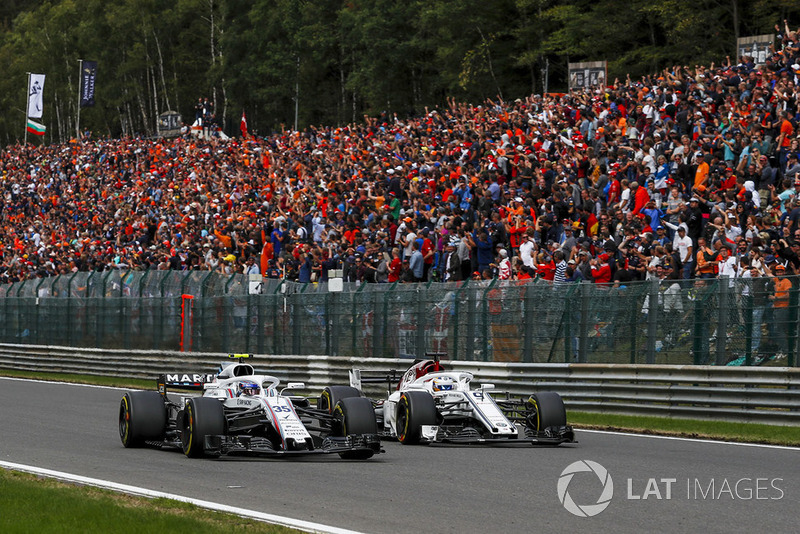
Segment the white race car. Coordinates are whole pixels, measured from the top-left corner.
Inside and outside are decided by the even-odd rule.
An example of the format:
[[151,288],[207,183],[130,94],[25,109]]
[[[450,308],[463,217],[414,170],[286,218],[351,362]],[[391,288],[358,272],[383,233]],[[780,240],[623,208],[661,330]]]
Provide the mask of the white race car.
[[[331,410],[322,411],[312,408],[306,397],[285,395],[285,391],[304,387],[304,383],[291,383],[279,389],[279,379],[273,376],[257,374],[251,365],[242,363],[242,358],[250,356],[238,354],[239,362],[225,366],[217,374],[169,373],[159,377],[156,391],[127,392],[120,403],[119,418],[120,437],[125,447],[149,445],[161,448],[180,448],[189,457],[232,455],[298,455],[336,453],[347,459],[366,459],[381,451],[373,405],[365,398],[344,398]],[[183,389],[203,389],[202,396],[181,396],[176,400],[167,395],[167,386]]]
[[566,424],[566,410],[558,393],[542,392],[530,395],[527,399],[514,399],[508,394],[489,394],[495,386],[485,383],[474,389],[470,386],[474,376],[468,372],[446,371],[437,358],[430,360],[417,361],[401,376],[394,371],[380,376],[362,376],[363,371],[354,368],[350,373],[350,386],[329,386],[323,391],[318,402],[319,409],[330,411],[343,399],[362,396],[362,383],[388,383],[387,399],[373,400],[377,423],[382,436],[395,438],[404,444],[433,443],[534,444],[556,445],[575,442],[574,430]]

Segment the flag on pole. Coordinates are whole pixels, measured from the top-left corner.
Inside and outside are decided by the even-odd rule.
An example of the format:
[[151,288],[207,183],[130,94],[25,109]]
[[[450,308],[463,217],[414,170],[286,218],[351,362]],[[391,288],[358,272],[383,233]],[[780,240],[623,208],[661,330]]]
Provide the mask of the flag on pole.
[[243,111],[242,117],[241,121],[240,126],[241,133],[243,138],[247,139],[249,137],[246,118],[244,110]]
[[45,126],[32,120],[27,119],[27,132],[32,134],[41,136],[45,134],[46,128]]
[[36,74],[30,73],[29,78],[28,103],[27,114],[28,117],[37,118],[41,118],[43,113],[43,89],[45,81],[45,74]]
[[80,107],[92,107],[95,103],[95,81],[97,69],[97,62],[83,60],[81,65],[80,90]]

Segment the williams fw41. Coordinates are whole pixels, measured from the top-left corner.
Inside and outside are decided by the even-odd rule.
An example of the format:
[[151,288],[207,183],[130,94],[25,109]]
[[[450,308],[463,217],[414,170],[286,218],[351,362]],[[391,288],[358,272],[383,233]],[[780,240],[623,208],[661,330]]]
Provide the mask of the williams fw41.
[[476,388],[472,387],[473,374],[466,372],[446,371],[437,358],[417,361],[402,376],[394,371],[376,376],[366,376],[366,372],[356,369],[350,371],[350,386],[330,386],[324,389],[318,402],[318,408],[333,413],[341,399],[363,397],[362,385],[368,383],[387,383],[386,399],[372,400],[381,437],[395,438],[404,444],[436,443],[483,444],[531,444],[556,445],[575,442],[574,430],[566,422],[566,411],[561,397],[555,392],[540,392],[523,399],[515,399],[506,393],[489,393],[495,386],[485,383]]
[[[189,457],[233,455],[280,456],[336,453],[347,459],[366,459],[382,451],[372,402],[365,398],[348,398],[339,400],[332,410],[319,410],[311,407],[307,397],[284,394],[288,390],[303,389],[304,383],[288,383],[286,387],[279,388],[279,379],[269,375],[257,374],[250,364],[242,363],[246,355],[230,355],[239,361],[225,366],[215,375],[180,373],[162,375],[158,378],[157,391],[138,391],[126,393],[119,404],[119,432],[124,447],[153,446],[159,448],[181,449]],[[179,395],[166,392],[168,387],[203,390],[202,395]]]

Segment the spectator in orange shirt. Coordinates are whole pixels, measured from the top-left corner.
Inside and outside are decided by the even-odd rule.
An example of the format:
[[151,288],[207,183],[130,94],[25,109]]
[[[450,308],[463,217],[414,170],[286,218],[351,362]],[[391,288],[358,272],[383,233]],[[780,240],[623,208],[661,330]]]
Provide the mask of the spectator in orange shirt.
[[783,114],[780,129],[780,133],[776,142],[780,150],[779,155],[780,168],[785,169],[788,157],[791,146],[792,136],[794,132],[794,127],[792,121],[794,113],[791,109],[787,109]]
[[706,186],[708,181],[708,177],[710,168],[708,163],[703,159],[701,159],[696,171],[694,181],[694,187],[697,188],[701,186]]
[[779,263],[774,266],[774,274],[768,266],[765,269],[766,274],[773,279],[774,293],[767,298],[773,303],[775,333],[777,338],[776,341],[778,345],[778,357],[787,353],[788,349],[789,302],[789,292],[792,285],[790,280],[786,276],[786,267]]

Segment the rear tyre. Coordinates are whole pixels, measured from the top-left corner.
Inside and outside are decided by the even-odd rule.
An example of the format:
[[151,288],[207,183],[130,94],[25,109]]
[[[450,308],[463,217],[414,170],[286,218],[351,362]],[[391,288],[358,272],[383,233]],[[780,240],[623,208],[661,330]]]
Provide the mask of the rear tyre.
[[159,393],[154,391],[138,391],[136,392],[129,392],[124,395],[120,403],[119,416],[119,431],[121,440],[125,448],[140,447],[148,440],[159,440],[163,439],[166,427],[167,414],[165,401]]
[[194,458],[205,456],[205,437],[211,435],[223,435],[225,431],[225,417],[222,403],[216,399],[201,397],[189,399],[183,411],[180,425],[182,449],[186,456]]
[[531,395],[527,402],[528,407],[531,412],[527,419],[529,427],[538,432],[544,431],[547,427],[561,427],[566,426],[566,410],[562,399],[556,392],[542,392]]
[[328,386],[323,391],[318,401],[317,408],[328,413],[333,414],[335,406],[342,400],[346,398],[361,397],[361,393],[358,389],[348,386]]
[[397,438],[403,444],[419,444],[421,435],[421,426],[426,425],[436,425],[438,417],[433,397],[425,391],[406,391],[401,396],[398,403],[395,424]]
[[[349,397],[340,400],[334,408],[333,414],[337,421],[335,428],[336,434],[342,436],[371,434],[376,436],[378,429],[374,409],[371,401],[364,397]],[[347,459],[368,459],[374,455],[374,451],[369,450],[349,451],[339,453],[340,457]]]

